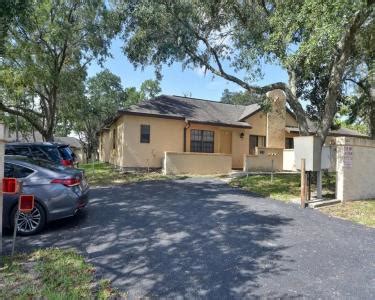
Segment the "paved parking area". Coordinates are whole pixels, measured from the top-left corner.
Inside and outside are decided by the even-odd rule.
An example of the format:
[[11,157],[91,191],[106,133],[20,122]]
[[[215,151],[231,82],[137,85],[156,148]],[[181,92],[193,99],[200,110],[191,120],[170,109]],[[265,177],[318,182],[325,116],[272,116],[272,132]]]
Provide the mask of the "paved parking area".
[[[38,236],[18,239],[18,248],[28,249],[49,246],[78,248],[97,268],[99,276],[110,278],[115,286],[128,293],[129,298],[149,297],[187,297],[219,299],[264,297],[271,298],[289,297],[324,298],[350,298],[373,299],[375,295],[375,230],[330,217],[310,209],[301,210],[298,206],[255,196],[241,190],[232,188],[218,180],[203,178],[139,183],[115,187],[97,188],[92,190],[90,203],[85,211],[73,218],[51,224],[47,230]],[[8,235],[6,242],[8,249],[10,239]]]

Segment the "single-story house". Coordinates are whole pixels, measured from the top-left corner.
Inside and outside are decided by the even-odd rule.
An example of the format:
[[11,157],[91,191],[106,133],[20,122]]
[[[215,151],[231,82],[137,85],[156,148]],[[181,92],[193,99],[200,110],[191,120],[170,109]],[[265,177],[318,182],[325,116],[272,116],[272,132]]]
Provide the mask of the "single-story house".
[[[264,113],[258,104],[244,105],[233,105],[212,101],[179,96],[173,96],[163,95],[119,111],[99,132],[99,161],[107,162],[122,168],[163,168],[168,153],[173,153],[174,155],[203,153],[206,161],[213,157],[223,155],[216,162],[230,157],[230,169],[242,169],[244,165],[244,155],[257,155],[260,148],[277,149],[293,148],[293,137],[299,134],[295,116],[286,106],[286,99],[284,93],[280,90],[274,90],[267,95],[272,99],[272,111]],[[331,132],[332,135],[357,136],[357,132],[345,129]],[[190,156],[190,162],[195,160],[199,165],[205,160],[198,156]],[[190,164],[187,160],[184,164]]]

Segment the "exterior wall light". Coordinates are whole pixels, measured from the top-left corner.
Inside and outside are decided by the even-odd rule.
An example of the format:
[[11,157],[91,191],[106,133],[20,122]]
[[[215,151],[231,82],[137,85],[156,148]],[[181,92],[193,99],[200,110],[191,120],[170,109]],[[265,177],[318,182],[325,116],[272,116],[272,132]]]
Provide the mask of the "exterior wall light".
[[243,139],[244,137],[244,133],[242,131],[240,134],[240,138]]

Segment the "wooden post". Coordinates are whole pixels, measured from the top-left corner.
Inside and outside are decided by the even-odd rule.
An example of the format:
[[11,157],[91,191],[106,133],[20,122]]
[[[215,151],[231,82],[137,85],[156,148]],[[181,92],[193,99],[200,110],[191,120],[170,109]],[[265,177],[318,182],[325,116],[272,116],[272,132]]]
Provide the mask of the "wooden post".
[[305,159],[301,159],[301,207],[304,208],[305,208],[306,196],[306,178],[305,163]]
[[318,200],[322,199],[322,171],[318,171],[317,174],[317,198]]

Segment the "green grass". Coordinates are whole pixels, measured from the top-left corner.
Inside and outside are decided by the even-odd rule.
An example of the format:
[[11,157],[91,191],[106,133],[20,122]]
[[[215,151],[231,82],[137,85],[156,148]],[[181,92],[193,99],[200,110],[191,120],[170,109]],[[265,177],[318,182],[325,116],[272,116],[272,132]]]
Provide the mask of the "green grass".
[[362,224],[371,227],[375,228],[375,199],[371,200],[355,201],[350,201],[330,206],[320,208],[319,210],[323,212],[332,216],[353,221],[354,222]]
[[[246,177],[242,177],[232,180],[230,185],[240,187],[260,195],[278,200],[289,201],[295,200],[300,198],[300,174],[275,174],[273,182],[271,182],[271,175],[253,175]],[[325,196],[330,198],[334,196],[335,182],[335,177],[330,174],[325,174],[323,177],[323,191]],[[312,185],[312,190],[315,190],[315,185]]]
[[73,250],[64,250],[52,248],[36,251],[29,255],[23,254],[17,255],[11,261],[10,257],[5,257],[3,267],[0,267],[0,299],[29,299],[33,298],[56,299],[89,299],[93,298],[104,299],[120,295],[110,287],[110,282],[103,280],[99,282],[95,282],[95,270],[91,264],[86,263],[83,257]]
[[[231,181],[232,186],[240,187],[260,195],[278,200],[287,201],[296,201],[300,199],[300,174],[278,174],[274,176],[274,180],[272,183],[269,175],[255,175],[237,178]],[[345,219],[371,227],[375,227],[375,200],[369,200],[365,201],[352,201],[330,206],[322,207],[319,210],[334,217]],[[326,198],[332,198],[335,194],[335,178],[334,174],[325,173],[323,177],[323,196]],[[313,183],[312,190],[315,190],[315,185]]]
[[164,175],[159,172],[143,172],[129,173],[121,172],[109,164],[107,163],[95,162],[93,165],[92,163],[86,164],[80,164],[79,168],[85,170],[85,175],[90,185],[99,185],[103,186],[105,185],[124,184],[128,183],[144,181],[149,180],[160,180],[176,178],[172,176],[168,176]]

